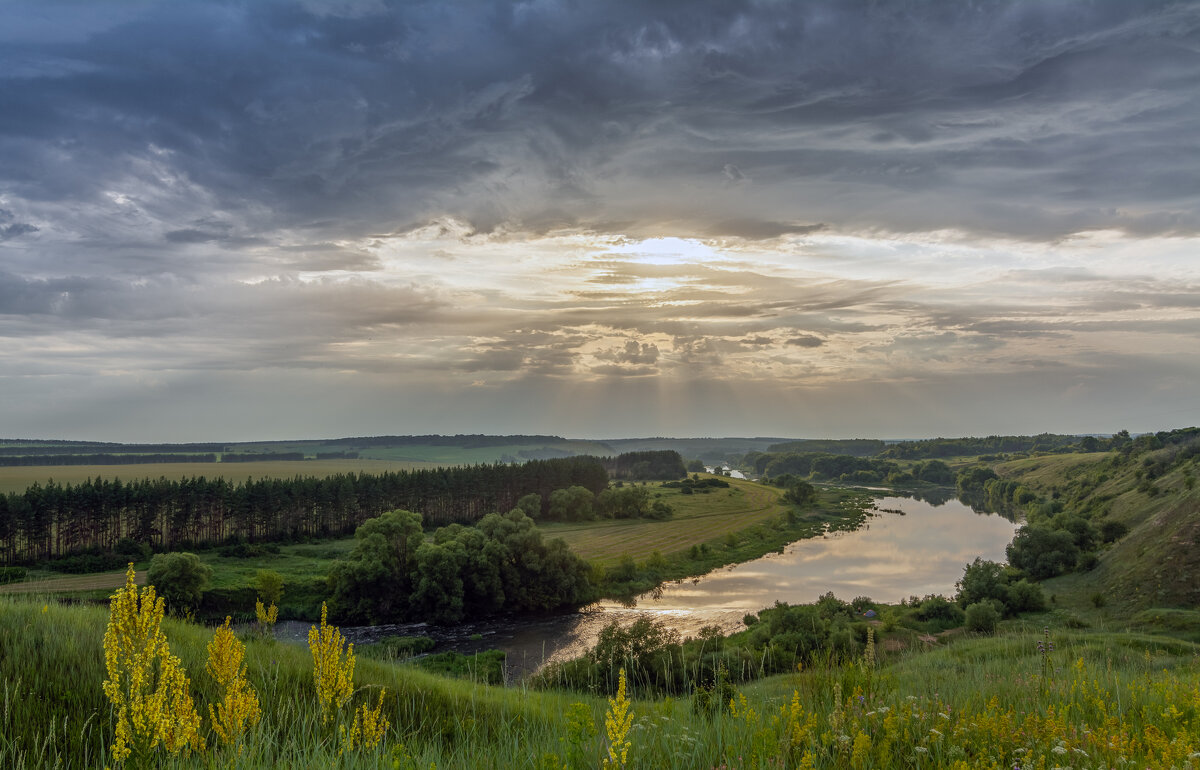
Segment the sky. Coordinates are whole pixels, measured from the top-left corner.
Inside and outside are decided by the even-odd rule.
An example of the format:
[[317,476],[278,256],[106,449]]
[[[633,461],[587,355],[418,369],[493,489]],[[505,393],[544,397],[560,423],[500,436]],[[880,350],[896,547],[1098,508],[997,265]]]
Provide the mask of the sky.
[[573,437],[670,436],[908,437],[1161,430],[1200,422],[1200,3],[1108,0],[511,1],[507,2],[9,0],[0,4],[0,436],[145,441],[253,440],[421,433],[541,433]]

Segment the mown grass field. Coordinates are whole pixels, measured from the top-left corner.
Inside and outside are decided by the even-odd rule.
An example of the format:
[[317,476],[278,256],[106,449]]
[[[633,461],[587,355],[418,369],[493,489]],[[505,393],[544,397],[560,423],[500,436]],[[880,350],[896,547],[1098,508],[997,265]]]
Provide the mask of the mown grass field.
[[683,495],[680,490],[653,485],[652,497],[662,500],[674,508],[674,518],[665,521],[637,520],[606,520],[566,523],[545,523],[540,525],[546,537],[563,539],[578,554],[585,559],[607,565],[615,563],[625,554],[641,562],[655,551],[668,555],[775,519],[791,507],[781,501],[783,490],[744,480],[728,479],[729,489],[717,488],[707,494]]
[[0,493],[23,492],[35,482],[42,483],[52,480],[60,484],[77,483],[94,478],[130,480],[148,478],[177,480],[190,477],[225,478],[233,482],[241,482],[249,478],[293,478],[297,476],[325,477],[338,474],[359,473],[377,474],[382,472],[431,467],[447,463],[401,460],[356,459],[342,460],[271,461],[240,463],[159,463],[124,465],[0,466]]
[[[21,582],[0,586],[0,594],[47,594],[69,592],[79,592],[110,591],[124,585],[126,577],[122,571],[58,577],[39,577]],[[146,572],[142,570],[136,573],[135,582],[140,585],[144,585],[146,581]]]

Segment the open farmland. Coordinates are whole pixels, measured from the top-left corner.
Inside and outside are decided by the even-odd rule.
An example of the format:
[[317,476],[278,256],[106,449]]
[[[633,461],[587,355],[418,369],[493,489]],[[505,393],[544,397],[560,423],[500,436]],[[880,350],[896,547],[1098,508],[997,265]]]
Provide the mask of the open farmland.
[[785,512],[789,507],[781,501],[783,490],[748,481],[728,479],[729,489],[717,488],[707,494],[683,495],[679,489],[663,488],[654,484],[654,493],[674,508],[674,517],[668,521],[635,520],[605,520],[556,524],[540,524],[547,538],[562,538],[581,557],[604,564],[614,564],[624,553],[641,562],[655,551],[666,554],[680,551],[771,520]]
[[75,484],[93,478],[118,478],[124,481],[144,478],[178,480],[192,477],[225,478],[238,483],[249,477],[259,479],[264,478],[325,477],[338,474],[355,473],[379,474],[383,472],[434,467],[439,463],[400,460],[338,459],[334,460],[270,461],[247,463],[162,463],[127,465],[4,466],[0,468],[0,493],[22,492],[35,482],[43,484],[51,480],[61,484]]

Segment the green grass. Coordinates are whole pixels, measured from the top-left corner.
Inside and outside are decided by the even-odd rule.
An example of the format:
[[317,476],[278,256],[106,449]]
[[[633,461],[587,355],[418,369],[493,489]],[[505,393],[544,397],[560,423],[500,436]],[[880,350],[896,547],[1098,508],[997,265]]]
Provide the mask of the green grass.
[[687,550],[690,546],[718,540],[728,535],[777,519],[791,507],[781,501],[783,490],[749,481],[727,479],[731,485],[729,489],[717,488],[707,494],[684,495],[677,489],[664,488],[657,484],[651,484],[653,499],[661,499],[675,509],[671,520],[660,521],[637,519],[605,520],[565,523],[540,523],[539,527],[547,538],[562,538],[580,557],[605,565],[615,564],[624,554],[640,561],[650,557],[655,550],[665,555]]
[[196,552],[202,561],[213,569],[212,588],[239,588],[249,585],[259,570],[274,570],[283,576],[285,584],[303,582],[323,578],[329,571],[335,561],[346,557],[355,545],[356,540],[352,537],[305,544],[278,545],[279,554],[266,553],[250,557],[221,556],[219,547]]
[[[689,698],[643,700],[633,693],[630,768],[798,768],[807,754],[816,768],[886,768],[1086,766],[1193,767],[1200,747],[1200,647],[1185,641],[1141,634],[1049,629],[1053,652],[1039,653],[1042,617],[1027,623],[1005,623],[1005,634],[995,637],[947,636],[929,652],[917,648],[881,658],[880,666],[827,665],[746,685],[735,697],[736,713],[694,714]],[[467,680],[449,680],[411,667],[358,657],[355,704],[377,697],[378,688],[387,687],[384,710],[392,724],[380,749],[338,757],[335,732],[322,724],[314,707],[310,655],[304,646],[249,639],[247,643],[248,674],[263,703],[264,717],[242,757],[212,751],[203,758],[165,763],[167,767],[308,768],[488,768],[598,767],[606,745],[603,718],[608,703],[592,696],[489,686]],[[0,766],[15,769],[42,767],[89,768],[105,766],[113,719],[99,686],[104,674],[101,644],[108,613],[103,608],[45,605],[39,600],[0,598]],[[173,652],[181,656],[201,712],[216,694],[203,669],[211,630],[169,619],[164,626]],[[573,702],[596,733],[570,728]]]
[[1113,465],[1116,453],[1056,455],[1028,458],[998,464],[995,470],[1003,477],[1017,479],[1044,497],[1063,500],[1068,511],[1083,511],[1095,521],[1111,517],[1128,525],[1130,533],[1100,552],[1098,565],[1088,572],[1067,574],[1044,582],[1045,593],[1055,596],[1057,605],[1077,612],[1095,614],[1114,624],[1128,621],[1143,610],[1160,607],[1194,608],[1200,601],[1200,517],[1200,488],[1188,479],[1198,474],[1196,459],[1178,465],[1152,482],[1153,493],[1147,492],[1140,477],[1145,457],[1154,458],[1154,452]]

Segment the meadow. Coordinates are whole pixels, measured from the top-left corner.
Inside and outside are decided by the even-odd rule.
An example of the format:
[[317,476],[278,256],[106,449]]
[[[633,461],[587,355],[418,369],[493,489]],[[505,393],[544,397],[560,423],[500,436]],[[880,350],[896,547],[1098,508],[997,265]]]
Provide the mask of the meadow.
[[[826,662],[731,690],[729,704],[697,711],[691,698],[646,699],[630,690],[627,730],[622,734],[612,717],[623,702],[581,694],[499,687],[439,677],[413,668],[359,656],[353,678],[354,694],[337,719],[344,725],[355,708],[381,700],[388,726],[378,747],[348,750],[334,725],[322,719],[309,648],[251,636],[244,638],[248,681],[262,705],[262,720],[246,732],[241,753],[220,744],[206,715],[199,726],[208,748],[201,755],[169,757],[159,749],[162,767],[477,768],[594,768],[627,745],[625,760],[603,766],[642,768],[903,768],[1200,767],[1200,646],[1144,634],[1062,629],[1049,615],[1006,624],[998,636],[949,635],[932,645],[898,647],[890,640],[911,636],[879,627],[876,644],[854,660]],[[113,713],[99,685],[106,676],[102,643],[109,612],[101,607],[61,606],[34,598],[0,597],[0,766],[8,768],[112,766]],[[167,618],[163,625],[172,653],[181,658],[199,714],[221,695],[204,669],[213,630]]]
[[[767,523],[785,514],[792,507],[781,501],[783,490],[753,482],[728,478],[729,488],[716,488],[706,494],[684,495],[681,490],[663,487],[660,483],[648,483],[653,499],[661,500],[671,506],[674,512],[670,520],[618,519],[563,523],[544,522],[539,525],[545,536],[562,538],[582,558],[606,565],[615,563],[625,554],[639,561],[647,559],[656,551],[665,555],[685,550],[694,545],[716,540],[756,525]],[[709,474],[700,474],[700,478],[710,478]]]

